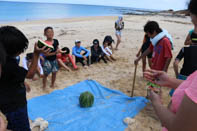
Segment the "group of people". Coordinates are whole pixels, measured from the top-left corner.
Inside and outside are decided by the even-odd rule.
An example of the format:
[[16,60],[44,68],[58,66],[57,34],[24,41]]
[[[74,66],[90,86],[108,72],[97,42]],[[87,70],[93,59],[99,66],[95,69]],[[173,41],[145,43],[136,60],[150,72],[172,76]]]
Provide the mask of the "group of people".
[[[90,51],[82,46],[80,40],[75,40],[75,45],[72,49],[72,55],[68,47],[64,47],[61,49],[59,49],[59,43],[57,39],[54,39],[54,31],[52,27],[46,27],[44,30],[44,35],[46,38],[45,43],[52,45],[53,47],[52,49],[45,46],[39,49],[38,43],[35,43],[33,52],[27,53],[25,57],[22,60],[23,67],[19,67],[20,60],[20,56],[28,47],[29,42],[25,35],[21,31],[15,27],[11,26],[2,26],[0,29],[0,110],[6,117],[8,122],[7,129],[15,131],[30,131],[29,119],[28,118],[27,107],[26,92],[30,91],[30,87],[25,81],[25,79],[31,79],[36,80],[35,75],[36,74],[43,79],[43,89],[47,88],[46,87],[46,83],[48,75],[52,73],[51,88],[54,88],[55,86],[56,75],[60,67],[62,67],[70,72],[72,68],[68,66],[71,64],[74,70],[78,69],[77,62],[81,63],[83,67],[87,67],[91,64],[99,62],[103,59],[104,63],[116,61],[113,55],[114,50],[112,44],[114,41],[110,35],[106,36],[103,41],[103,44],[100,46],[98,39],[93,40],[93,44]],[[0,129],[3,124],[0,116]],[[119,34],[123,27],[118,27]]]
[[[69,71],[72,71],[68,64],[72,64],[73,69],[78,69],[77,62],[81,63],[84,68],[101,60],[105,63],[116,60],[113,55],[113,50],[112,43],[114,42],[111,36],[106,36],[101,47],[98,39],[93,40],[93,44],[90,51],[82,46],[80,40],[75,40],[75,45],[72,49],[72,55],[68,47],[66,47],[59,49],[59,43],[57,39],[54,39],[54,32],[52,27],[47,27],[43,30],[46,37],[46,43],[50,43],[53,45],[53,49],[47,48],[45,47],[39,48],[36,42],[32,53],[28,53],[23,60],[23,64],[24,68],[19,66],[19,55],[25,51],[28,47],[28,40],[24,34],[18,29],[12,26],[4,26],[0,28],[0,110],[6,117],[8,121],[7,129],[15,131],[30,131],[30,127],[28,118],[26,94],[27,83],[25,83],[25,79],[35,79],[34,77],[36,73],[43,78],[43,88],[46,88],[46,81],[49,74],[52,73],[52,78],[51,87],[54,88],[57,72],[61,66],[62,67]],[[168,108],[163,106],[161,96],[152,90],[149,90],[148,96],[163,126],[164,126],[163,131],[197,131],[197,126],[196,122],[197,114],[197,84],[194,82],[197,82],[197,62],[195,59],[197,48],[197,7],[196,9],[197,1],[195,0],[191,0],[188,7],[194,28],[194,29],[190,31],[186,39],[185,44],[188,46],[181,49],[174,62],[174,69],[177,79],[168,77],[167,73],[169,65],[172,59],[173,42],[171,37],[167,31],[160,28],[158,23],[155,21],[148,21],[144,27],[144,42],[136,56],[135,64],[137,65],[140,59],[143,59],[143,66],[144,77],[151,82],[163,87],[165,86],[172,89],[170,93],[172,100]],[[121,31],[124,27],[123,17],[120,17],[115,23],[117,42],[115,49],[116,51],[121,41]],[[184,57],[184,64],[179,74],[178,65]],[[151,70],[146,70],[146,55],[148,57]],[[0,116],[0,130],[4,130],[6,128]]]
[[[140,50],[137,54],[137,59],[133,62],[137,65],[140,59],[143,59],[143,64],[142,69],[144,73],[144,77],[149,81],[153,83],[163,87],[167,87],[171,89],[170,94],[172,97],[171,101],[168,107],[163,106],[161,95],[162,92],[157,92],[154,90],[148,90],[148,97],[151,101],[155,111],[159,118],[161,122],[163,127],[162,131],[196,131],[197,129],[196,121],[197,113],[197,67],[197,60],[196,62],[197,54],[197,7],[196,9],[197,1],[195,0],[190,0],[188,8],[194,28],[189,33],[185,41],[186,46],[182,48],[175,59],[173,65],[176,78],[170,78],[167,74],[168,68],[172,58],[171,50],[173,49],[173,44],[170,35],[164,30],[160,29],[158,23],[154,21],[149,21],[144,27],[145,34],[145,38],[142,46]],[[150,70],[146,70],[146,56],[148,56],[149,62]],[[184,60],[183,65],[179,73],[178,65],[183,58]]]

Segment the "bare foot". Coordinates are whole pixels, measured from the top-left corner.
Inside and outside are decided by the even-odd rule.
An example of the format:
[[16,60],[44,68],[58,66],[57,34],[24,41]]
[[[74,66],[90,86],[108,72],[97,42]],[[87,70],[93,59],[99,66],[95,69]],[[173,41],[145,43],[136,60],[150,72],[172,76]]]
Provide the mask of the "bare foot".
[[83,67],[86,69],[89,67],[86,65]]
[[43,88],[44,91],[46,89],[46,85],[43,85],[42,89]]
[[34,77],[32,80],[35,81],[39,79]]
[[49,86],[53,89],[55,88],[55,85],[53,85]]

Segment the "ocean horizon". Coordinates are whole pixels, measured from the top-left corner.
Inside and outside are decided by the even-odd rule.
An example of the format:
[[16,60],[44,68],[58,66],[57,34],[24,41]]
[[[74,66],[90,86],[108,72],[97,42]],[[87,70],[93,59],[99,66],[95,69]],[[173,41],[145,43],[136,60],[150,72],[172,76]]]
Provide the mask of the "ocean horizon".
[[23,2],[16,2],[0,1],[0,23],[12,22],[25,21],[37,20],[52,19],[70,18],[77,17],[98,16],[115,16],[122,15],[126,13],[131,12],[135,14],[143,14],[145,10],[146,11],[156,11],[154,10],[143,9],[124,7],[110,6],[90,5],[71,4],[51,3],[43,3]]

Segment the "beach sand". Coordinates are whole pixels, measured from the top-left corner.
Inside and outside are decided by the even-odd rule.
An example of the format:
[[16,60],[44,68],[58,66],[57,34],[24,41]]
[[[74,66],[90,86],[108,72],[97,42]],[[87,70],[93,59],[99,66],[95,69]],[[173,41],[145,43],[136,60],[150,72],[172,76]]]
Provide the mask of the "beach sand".
[[[76,71],[68,72],[61,69],[58,73],[56,83],[56,89],[62,89],[69,86],[81,81],[88,79],[93,79],[99,82],[105,86],[109,88],[119,90],[126,94],[130,96],[131,92],[134,70],[135,67],[133,63],[137,52],[141,45],[144,36],[143,27],[148,20],[154,20],[158,22],[162,28],[168,30],[172,36],[174,41],[173,59],[169,68],[168,74],[173,77],[175,76],[173,70],[172,63],[174,59],[179,51],[184,45],[184,41],[187,35],[189,30],[193,28],[191,21],[189,17],[185,18],[176,17],[152,16],[146,16],[133,15],[129,16],[124,16],[125,26],[122,37],[122,42],[118,51],[115,52],[116,62],[106,64],[102,62],[98,64],[93,65],[87,69],[82,68],[79,64],[80,70]],[[99,39],[101,45],[105,35],[111,35],[116,40],[114,28],[114,23],[117,17],[108,16],[104,17],[87,17],[64,19],[43,20],[35,21],[30,21],[13,23],[9,23],[9,25],[13,25],[17,27],[23,31],[28,38],[30,43],[28,48],[26,52],[21,55],[21,60],[25,55],[25,53],[31,52],[33,48],[34,43],[39,39],[44,39],[43,31],[46,26],[53,26],[55,34],[55,38],[59,40],[60,48],[66,46],[71,49],[74,45],[74,41],[77,39],[82,41],[82,46],[89,47],[95,38]],[[136,123],[132,126],[127,128],[126,131],[132,131],[130,130],[141,131],[157,131],[161,130],[161,125],[150,105],[149,105],[135,117]],[[38,96],[50,93],[55,89],[50,89],[50,80],[51,76],[50,75],[47,84],[47,89],[43,91],[42,86],[42,80],[33,81],[31,80],[25,80],[30,84],[31,88],[31,92],[26,94],[28,99]],[[134,96],[146,96],[146,87],[145,89],[146,81],[142,77],[142,67],[141,62],[138,66],[136,79],[135,90]],[[163,88],[163,100],[165,105],[169,104],[170,98],[168,95],[169,89]]]

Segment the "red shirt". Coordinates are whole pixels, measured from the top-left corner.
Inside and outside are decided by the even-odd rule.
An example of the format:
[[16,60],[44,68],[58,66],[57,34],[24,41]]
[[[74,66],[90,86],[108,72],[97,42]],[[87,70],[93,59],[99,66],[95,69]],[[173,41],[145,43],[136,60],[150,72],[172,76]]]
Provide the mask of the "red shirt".
[[151,68],[155,70],[163,70],[167,59],[170,58],[172,58],[172,54],[171,49],[172,49],[171,44],[168,38],[164,37],[166,38],[161,39],[158,44],[154,47],[153,47],[152,43],[149,48],[153,53],[152,60],[152,66]]
[[70,54],[66,55],[62,55],[60,52],[58,55],[57,53],[57,59],[61,59],[64,63],[68,63],[71,62],[73,66],[74,69],[77,69],[77,67],[75,63],[75,62]]
[[61,59],[64,63],[66,63],[70,61],[68,60],[69,56],[67,55],[63,55],[60,53],[58,54],[57,55],[57,59]]

